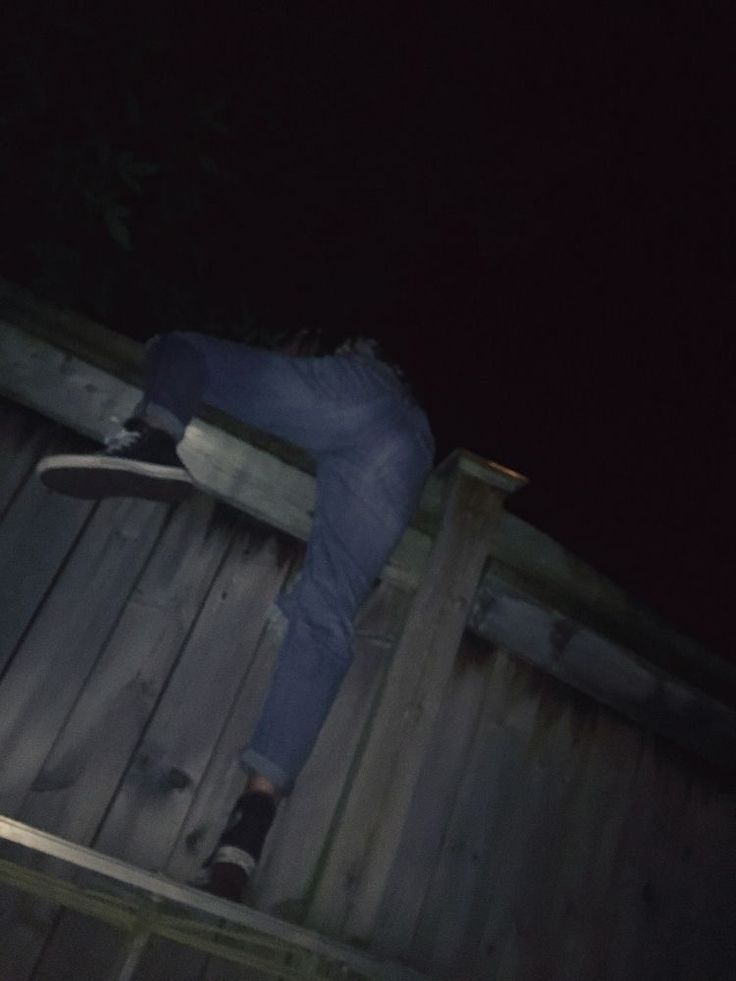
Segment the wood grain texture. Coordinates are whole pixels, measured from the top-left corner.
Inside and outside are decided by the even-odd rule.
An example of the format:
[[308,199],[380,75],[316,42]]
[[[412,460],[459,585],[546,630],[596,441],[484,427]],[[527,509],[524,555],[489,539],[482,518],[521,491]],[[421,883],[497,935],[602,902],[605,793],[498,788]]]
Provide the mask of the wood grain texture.
[[[736,759],[736,711],[705,692],[690,686],[648,663],[640,656],[623,648],[578,622],[546,606],[535,597],[508,586],[499,576],[491,574],[494,578],[492,603],[474,609],[474,625],[476,630],[493,642],[507,646],[539,669],[604,704],[615,709],[645,728],[660,734],[726,771],[733,771]],[[490,576],[484,580],[484,589],[488,586]]]
[[[0,391],[22,404],[34,409],[92,439],[100,440],[131,414],[140,397],[139,388],[108,373],[6,323],[0,333]],[[245,442],[224,429],[198,417],[192,422],[180,447],[182,458],[203,490],[290,535],[305,540],[309,533],[315,495],[315,483],[312,475],[282,461],[278,455]],[[430,550],[427,535],[409,528],[385,569],[385,575],[404,585],[414,584]]]
[[143,573],[138,580],[76,702],[60,728],[53,747],[20,810],[20,819],[86,845],[92,842],[134,752],[145,731],[187,637],[197,617],[234,532],[234,521],[213,518],[214,502],[199,495],[174,510]]
[[[708,760],[726,762],[732,756],[733,722],[713,707],[722,699],[736,708],[736,669],[651,616],[619,589],[542,533],[509,514],[501,514],[489,549],[497,558],[479,583],[470,620],[471,628],[488,640],[513,646],[558,678],[589,694],[604,690],[607,704],[641,722],[641,713],[629,690],[610,683],[623,675],[645,675],[644,684],[655,693],[663,679],[672,681],[661,704],[647,707],[648,722],[681,745],[685,742]],[[125,418],[138,398],[138,389],[123,380],[7,323],[0,337],[0,390],[97,440],[110,430],[112,417]],[[309,533],[314,496],[313,475],[285,462],[281,454],[252,445],[218,425],[197,418],[190,427],[181,450],[202,488],[274,527],[303,540]],[[407,589],[415,587],[431,549],[431,536],[421,529],[433,524],[444,495],[439,475],[428,482],[415,526],[408,529],[382,575]],[[571,623],[581,630],[575,642],[582,655],[573,662],[572,649],[566,658],[545,656],[536,639],[527,635],[524,615],[516,616],[509,606],[510,599],[521,597],[553,612],[565,631]],[[494,634],[499,613],[499,588],[506,591],[505,636]],[[604,658],[582,649],[602,632],[611,634],[604,644]],[[712,711],[721,718],[710,733]],[[728,750],[721,753],[725,727]],[[606,663],[607,675],[601,676],[601,664]]]
[[[196,619],[177,631],[175,615],[173,640],[181,654],[166,673],[166,687],[153,700],[146,725],[136,745],[128,747],[125,775],[121,774],[104,811],[96,815],[99,828],[93,842],[103,852],[152,869],[164,869],[194,798],[213,786],[201,777],[222,744],[221,734],[230,714],[228,703],[241,686],[250,666],[250,648],[258,643],[267,610],[283,579],[284,567],[273,540],[241,520],[220,523],[220,534],[206,534],[205,555],[186,554],[188,570],[180,572],[178,587],[184,592],[192,589],[191,572],[204,573],[205,595],[196,605]],[[44,949],[44,963],[93,955],[97,942],[94,926],[77,913],[66,913]],[[223,796],[227,784],[218,785],[219,799],[212,805],[212,815],[226,817]],[[151,571],[155,582],[164,582],[172,599],[171,586],[158,568]],[[231,777],[237,767],[231,745],[226,763]],[[169,544],[168,563],[174,559],[172,545],[185,543],[180,532]],[[183,614],[179,607],[167,609],[169,623],[173,613]],[[206,529],[209,524],[200,513],[199,528]],[[196,564],[194,560],[205,558],[209,550],[210,563]],[[153,635],[159,642],[163,620]]]
[[264,947],[276,953],[289,952],[293,962],[307,961],[324,977],[342,976],[400,981],[428,981],[411,969],[366,954],[354,948],[327,940],[312,932],[248,908],[173,882],[170,878],[143,870],[8,818],[0,817],[0,840],[25,850],[57,858],[83,877],[83,886],[42,875],[20,874],[21,866],[13,862],[0,863],[1,881],[14,881],[26,893],[48,888],[63,905],[86,911],[117,928],[143,935],[156,934],[246,965],[262,966]]
[[0,525],[0,673],[8,666],[24,633],[28,629],[93,509],[90,503],[50,494],[34,479],[25,482],[10,504]]
[[[54,589],[26,635],[0,687],[0,744],[5,762],[0,780],[0,806],[4,814],[18,814],[29,791],[43,796],[74,782],[77,774],[74,768],[42,773],[42,764],[57,738],[64,721],[82,692],[88,677],[138,575],[147,559],[166,512],[160,505],[127,501],[112,501],[99,505],[56,581]],[[8,929],[18,926],[14,948],[13,975],[20,979],[36,960],[41,939],[55,918],[55,910],[43,903],[34,903],[31,918],[21,912],[6,923]],[[35,817],[42,828],[54,820],[53,812],[40,807]],[[95,784],[88,785],[88,797],[94,798]]]
[[[250,901],[288,921],[305,921],[444,976],[519,981],[727,978],[736,962],[732,925],[736,900],[733,801],[696,757],[729,759],[733,715],[702,687],[688,685],[602,629],[615,605],[598,579],[587,581],[577,614],[574,597],[586,571],[530,531],[509,544],[509,515],[504,515],[488,547],[498,556],[485,570],[461,547],[436,576],[447,584],[461,565],[469,577],[447,604],[420,598],[416,626],[406,612],[419,579],[383,577],[363,610],[356,629],[356,660],[293,796],[283,805],[251,892]],[[0,529],[0,580],[11,602],[0,607],[0,637],[6,637],[6,673],[0,681],[0,740],[11,765],[0,771],[0,788],[22,819],[187,880],[207,852],[242,782],[235,754],[255,722],[279,642],[266,610],[301,559],[299,542],[258,525],[202,493],[177,509],[121,502],[82,506],[76,517],[63,498],[45,493],[29,468],[50,437],[61,447],[76,439],[12,405],[0,434],[0,496],[7,503]],[[58,962],[80,964],[91,981],[119,958],[125,941],[81,917],[62,917],[37,900],[12,903],[2,893],[0,928],[13,942],[0,945],[0,977],[49,981]],[[235,978],[240,969],[160,943],[144,956],[138,976],[160,977]],[[65,354],[53,370],[70,372],[70,398],[105,403],[86,369],[78,375]],[[606,613],[595,629],[585,618],[584,601],[594,603],[597,590]],[[460,536],[478,545],[471,506]],[[320,920],[320,903],[330,882],[336,888]],[[427,547],[438,530],[413,529]],[[447,505],[447,488],[435,485],[437,507]]]
[[361,764],[352,785],[339,832],[333,841],[308,919],[322,928],[352,938],[370,937],[419,772],[425,756],[470,607],[473,594],[487,555],[490,535],[501,506],[501,498],[497,491],[463,472],[456,472],[439,534],[423,580],[414,599],[374,717]]
[[31,413],[7,399],[0,398],[0,520],[16,494],[30,476],[37,461],[47,446],[55,428],[48,420]]
[[327,845],[354,767],[358,764],[361,745],[377,702],[392,654],[400,638],[411,596],[393,583],[381,582],[369,597],[356,622],[353,643],[354,659],[312,753],[292,795],[283,805],[253,883],[253,896],[259,907],[301,923],[307,911],[313,880],[319,873],[323,850]]
[[633,650],[643,659],[728,704],[736,707],[736,664],[714,654],[697,641],[678,632],[668,623],[619,585],[613,582],[542,531],[512,513],[504,511],[492,549],[493,562],[487,569],[479,588],[475,604],[476,616],[482,619],[485,606],[492,606],[498,579],[511,589],[533,597],[543,606],[557,610],[560,616],[574,620],[626,650]]
[[[470,627],[491,641],[498,580],[555,612],[559,620],[577,623],[590,635],[610,634],[607,660],[622,661],[622,670],[631,671],[632,650],[639,670],[649,671],[652,687],[663,677],[682,678],[686,688],[700,688],[716,701],[723,700],[736,707],[736,669],[687,638],[681,637],[630,599],[626,594],[539,531],[509,514],[501,515],[491,548],[496,558],[493,570],[484,576],[476,595]],[[98,439],[110,429],[110,417],[125,418],[139,394],[132,385],[8,323],[0,339],[0,388],[17,399]],[[203,488],[271,525],[303,539],[309,532],[314,495],[313,476],[283,461],[284,453],[260,449],[217,425],[199,419],[192,423],[182,450]],[[440,478],[428,482],[415,526],[408,529],[383,575],[410,589],[417,583],[431,546],[431,538],[421,528],[432,526],[443,495]],[[570,672],[566,661],[548,657],[543,667],[562,680],[592,694],[596,686],[598,658],[583,657]],[[680,742],[693,732],[692,713],[708,712],[708,704],[670,698],[664,708],[664,723],[671,722],[672,709],[685,711],[685,720],[674,729]],[[630,702],[615,689],[608,691],[608,704],[627,713]],[[718,750],[718,732],[698,750],[712,755]],[[512,646],[521,647],[525,641],[523,629]],[[652,661],[659,669],[649,670]]]
[[[559,609],[564,615],[572,615],[624,646],[639,650],[660,666],[688,680],[706,686],[706,690],[736,705],[736,668],[691,639],[678,634],[654,614],[547,535],[511,514],[504,514],[493,550],[510,585],[538,594],[545,603]],[[26,337],[62,350],[64,354],[136,387],[142,378],[142,345],[70,311],[55,308],[15,285],[0,279],[0,320],[6,330],[18,330]],[[299,459],[293,448],[218,416],[215,425],[272,453],[284,461],[309,472],[309,462]],[[421,525],[434,528],[434,515],[440,512],[437,504],[438,488],[430,480],[424,496]],[[0,374],[0,383],[12,371]]]
[[[459,955],[467,969],[472,946],[458,941],[469,933],[479,904],[487,921],[490,908],[497,916],[492,942],[497,955],[494,971],[505,962],[518,970],[518,925],[516,917],[519,890],[528,872],[528,854],[535,835],[543,830],[542,816],[547,805],[548,778],[543,769],[533,767],[533,741],[541,709],[540,693],[530,692],[527,698],[518,698],[514,665],[500,663],[504,675],[511,667],[510,684],[488,691],[487,706],[474,748],[474,758],[469,761],[448,832],[413,941],[430,961],[448,968]],[[447,918],[443,918],[444,896],[457,888],[458,902],[450,905]],[[458,878],[452,872],[456,861]]]
[[[161,868],[169,855],[240,690],[247,682],[265,625],[268,608],[277,595],[285,572],[275,542],[259,529],[244,525],[235,537],[214,580],[196,624],[186,642],[144,736],[135,753],[95,843],[103,851],[145,868]],[[264,693],[248,686],[250,699],[259,706]]]
[[470,773],[476,778],[474,750],[479,740],[483,740],[490,714],[486,700],[489,680],[497,676],[492,668],[499,659],[486,648],[479,656],[477,640],[465,635],[433,733],[432,744],[427,753],[402,833],[397,853],[382,899],[372,940],[373,945],[392,955],[407,956],[433,880],[442,878],[441,867],[446,861],[453,867],[457,853],[448,841],[452,821],[463,785]]
[[75,702],[151,550],[166,513],[161,506],[128,501],[100,503],[70,557],[57,575],[53,590],[28,631],[5,676],[0,691],[0,748],[5,764],[0,782],[0,808],[7,814],[16,814],[34,780],[38,790],[51,789],[39,772],[42,763],[58,735],[58,731]]
[[556,831],[555,861],[558,868],[555,893],[546,911],[546,919],[549,959],[545,963],[549,975],[571,971],[582,977],[595,977],[603,974],[604,966],[600,956],[601,944],[607,933],[612,911],[605,899],[607,887],[614,872],[614,860],[627,812],[628,802],[638,751],[638,730],[603,710],[582,722],[587,731],[577,731],[575,760],[568,777],[564,810]]

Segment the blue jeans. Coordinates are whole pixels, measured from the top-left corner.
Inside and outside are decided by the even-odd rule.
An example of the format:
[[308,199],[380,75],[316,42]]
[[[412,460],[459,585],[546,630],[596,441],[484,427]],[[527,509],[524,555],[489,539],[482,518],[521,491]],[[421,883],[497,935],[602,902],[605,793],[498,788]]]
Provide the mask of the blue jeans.
[[433,461],[434,443],[426,417],[392,367],[368,356],[352,354],[321,357],[297,357],[183,331],[158,337],[148,346],[145,394],[135,412],[180,439],[201,401],[302,448],[314,456],[317,466],[316,508],[302,572],[293,589],[278,603],[289,621],[262,713],[251,740],[239,757],[244,770],[263,775],[287,794],[312,749],[350,663],[352,624],[357,612],[412,517]]

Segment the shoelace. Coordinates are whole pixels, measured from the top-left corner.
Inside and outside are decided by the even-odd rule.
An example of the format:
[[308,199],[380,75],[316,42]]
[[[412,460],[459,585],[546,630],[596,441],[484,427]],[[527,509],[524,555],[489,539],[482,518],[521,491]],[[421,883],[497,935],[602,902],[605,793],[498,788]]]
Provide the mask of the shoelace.
[[127,449],[139,441],[142,435],[140,431],[122,428],[118,431],[111,434],[105,437],[104,441],[107,451],[112,452]]

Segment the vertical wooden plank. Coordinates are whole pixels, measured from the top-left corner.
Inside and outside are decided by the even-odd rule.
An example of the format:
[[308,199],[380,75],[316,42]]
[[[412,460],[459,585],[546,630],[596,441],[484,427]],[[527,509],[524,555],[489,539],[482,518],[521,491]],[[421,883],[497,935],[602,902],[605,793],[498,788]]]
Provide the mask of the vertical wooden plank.
[[389,671],[385,691],[374,717],[362,762],[353,782],[339,831],[332,844],[307,921],[320,930],[366,941],[370,938],[414,790],[475,591],[490,545],[502,502],[501,491],[459,467],[454,476],[441,529]]
[[632,944],[630,970],[656,981],[672,981],[671,947],[676,942],[672,932],[672,924],[677,914],[676,838],[677,828],[685,802],[683,798],[681,781],[672,760],[669,747],[655,739],[653,747],[657,765],[650,786],[652,801],[649,833],[645,837],[645,853],[641,865],[644,880],[641,889],[641,907],[640,922],[646,922],[646,929],[635,932],[636,944]]
[[49,493],[35,477],[30,477],[8,508],[0,525],[0,674],[7,666],[20,640],[49,589],[94,507],[91,503]]
[[[278,593],[286,568],[275,539],[245,520],[240,522],[238,531],[213,582],[204,605],[144,734],[93,843],[100,851],[153,870],[164,869],[190,807],[243,685],[249,680],[253,659],[265,626],[268,608]],[[96,934],[77,918],[72,930],[68,914],[64,930],[58,930],[43,956],[46,961],[71,956],[68,937],[73,936],[73,949],[81,956],[97,944]],[[262,692],[248,691],[253,703],[260,703]],[[235,758],[228,761],[232,772],[238,768]]]
[[6,814],[15,815],[40,768],[120,612],[125,600],[147,559],[167,511],[159,505],[127,501],[110,501],[100,504],[18,652],[0,685],[0,754],[4,762],[0,784],[0,808]]
[[[194,881],[203,863],[214,847],[235,801],[242,791],[245,777],[237,761],[238,752],[244,741],[245,734],[254,730],[260,707],[260,699],[255,695],[264,691],[273,671],[282,633],[274,621],[267,620],[247,675],[247,683],[243,684],[215,746],[208,766],[197,786],[196,793],[167,858],[165,870],[173,877],[182,881]],[[173,976],[185,978],[199,978],[204,975],[211,958],[203,952],[192,951],[175,944],[162,944],[157,942],[146,955],[146,981],[168,981]]]
[[[20,819],[83,844],[91,843],[163,687],[232,535],[232,522],[212,520],[213,502],[199,495],[175,510],[140,581],[132,593],[76,703],[66,717],[50,753],[26,796],[19,814]],[[39,970],[53,971],[53,964],[73,960],[83,948],[76,941],[95,929],[84,917],[63,911],[59,928],[53,932]],[[41,946],[44,931],[55,919],[54,912],[36,901],[25,946],[34,951]],[[132,571],[129,562],[121,562],[118,583],[120,594],[110,597],[102,590],[97,602],[109,601],[109,609],[102,614],[109,617],[130,592],[125,579]],[[14,971],[21,977],[21,946],[16,944]],[[153,504],[142,506],[162,517],[168,510]],[[141,508],[134,501],[119,506]],[[90,945],[89,956],[94,959],[94,945]]]
[[561,902],[561,885],[562,869],[558,847],[564,825],[567,783],[576,761],[574,719],[570,704],[568,710],[549,727],[543,726],[544,748],[532,765],[541,769],[539,807],[535,811],[531,807],[527,816],[528,836],[522,871],[514,884],[515,928],[520,942],[517,958],[519,977],[558,979],[564,977],[565,967],[560,963],[559,938],[551,927],[553,913]]
[[[667,868],[665,872],[670,878],[670,913],[667,924],[667,934],[660,945],[662,953],[661,959],[668,971],[668,978],[672,981],[689,981],[692,977],[717,975],[718,971],[711,970],[707,959],[698,949],[698,942],[695,931],[696,913],[699,895],[712,889],[712,883],[700,870],[693,867],[691,861],[702,785],[688,763],[682,769],[682,798],[678,802],[671,817],[677,824],[676,831],[667,856]],[[732,888],[733,905],[736,910],[736,894]],[[736,955],[731,959],[732,965],[736,965]],[[732,880],[736,879],[736,868]]]
[[301,921],[304,915],[310,886],[356,756],[392,652],[400,637],[411,596],[393,584],[383,581],[370,596],[356,623],[353,645],[354,660],[312,754],[291,796],[282,806],[253,883],[252,898],[257,907],[288,919]]
[[[504,878],[499,867],[490,872],[497,891],[502,888],[506,931],[497,935],[497,944],[513,947],[515,968],[519,977],[537,977],[530,969],[534,952],[549,943],[545,931],[545,908],[555,887],[556,870],[553,858],[573,740],[570,706],[550,678],[539,685],[532,672],[525,672],[529,708],[536,706],[528,741],[518,761],[517,779],[523,788],[523,805],[516,810],[513,828],[496,826],[495,833],[504,839],[504,848],[514,859]],[[476,892],[487,888],[489,840],[488,827],[478,816],[494,812],[494,786],[488,779],[489,751],[493,753],[496,709],[489,711],[469,763],[453,817],[445,862],[440,865],[431,896],[437,908],[434,914],[433,963],[446,969],[453,967],[470,970],[476,958],[468,939]],[[451,893],[455,898],[447,915],[442,916],[442,901]]]
[[[468,898],[463,895],[464,875],[472,874],[471,866],[481,855],[464,836],[465,814],[467,806],[476,808],[473,820],[486,836],[492,808],[497,807],[498,787],[503,775],[504,758],[497,746],[503,718],[508,716],[511,729],[525,731],[529,724],[526,716],[536,711],[533,701],[516,702],[521,714],[511,709],[508,703],[510,689],[517,666],[504,650],[495,650],[480,692],[481,702],[471,740],[459,764],[456,785],[441,837],[432,851],[428,850],[424,857],[426,883],[417,896],[407,896],[404,901],[414,909],[413,922],[406,924],[401,939],[403,955],[418,958],[424,963],[434,963],[438,932],[444,915],[454,917],[456,899],[462,904]],[[424,802],[424,811],[432,815],[432,801],[429,795]],[[417,821],[428,820],[417,814]],[[447,893],[448,887],[452,896],[450,903]],[[516,720],[510,723],[512,710]]]
[[697,882],[689,933],[682,938],[683,944],[689,940],[693,947],[701,977],[731,978],[736,960],[736,933],[734,926],[736,915],[736,796],[733,789],[723,795],[708,781],[703,781],[697,791],[691,850],[687,860],[691,877]]
[[[101,921],[77,914],[80,921],[84,923],[87,930],[93,930],[98,938],[95,946],[83,952],[77,952],[73,943],[73,932],[70,937],[69,956],[61,958],[51,958],[44,956],[45,950],[38,948],[39,960],[31,975],[31,981],[99,981],[111,980],[118,972],[117,952],[125,941],[125,937],[120,931]],[[15,981],[19,981],[19,975],[7,975]]]
[[[464,635],[445,700],[437,719],[432,741],[421,773],[377,918],[373,944],[387,955],[409,957],[415,930],[438,862],[442,860],[443,849],[461,786],[467,774],[475,772],[474,748],[477,744],[479,730],[484,732],[484,720],[488,707],[486,703],[488,685],[494,677],[498,683],[500,660],[488,644]],[[483,752],[487,755],[489,747],[485,746]]]
[[[677,760],[675,777],[677,792],[675,805],[666,817],[671,827],[666,855],[660,858],[660,875],[669,896],[666,931],[662,932],[659,947],[663,950],[671,981],[685,981],[697,971],[697,963],[693,958],[693,940],[691,926],[693,922],[693,897],[695,893],[714,890],[714,882],[699,870],[694,871],[689,861],[692,845],[693,826],[699,798],[696,786],[696,775],[691,771],[692,760]],[[723,878],[727,888],[726,914],[723,920],[726,939],[719,968],[725,972],[736,969],[736,939],[733,928],[736,921],[736,824],[734,812],[723,814],[725,834],[719,836],[722,844],[721,855],[730,858],[730,867]]]
[[[5,814],[16,815],[32,785],[39,792],[54,790],[54,784],[45,783],[38,770],[53,744],[66,717],[75,702],[124,603],[148,555],[167,510],[158,505],[126,501],[109,501],[99,506],[0,685],[0,750],[5,762],[0,783],[0,807]],[[43,903],[33,903],[33,917],[20,916],[13,922],[14,938],[11,966],[3,961],[10,951],[0,952],[0,970],[20,979],[35,959],[40,941],[55,912]]]
[[107,810],[202,605],[233,534],[234,519],[223,515],[209,498],[197,494],[174,511],[84,687],[58,733],[57,738],[20,810],[19,819],[82,844],[91,843]]
[[142,955],[134,976],[135,981],[196,981],[200,981],[209,959],[207,954],[188,948],[167,939],[154,936],[150,940]]
[[736,900],[736,800],[733,792],[724,796],[716,792],[706,774],[695,774],[690,787],[690,806],[687,816],[687,830],[682,842],[681,863],[684,902],[682,912],[673,932],[677,939],[676,946],[682,981],[697,976],[729,977],[736,962],[736,935],[734,928]]
[[[662,746],[662,777],[666,791],[659,796],[656,818],[657,836],[650,860],[649,878],[652,884],[652,904],[655,912],[651,943],[642,946],[637,959],[645,971],[653,958],[653,949],[661,952],[657,962],[660,977],[680,981],[693,977],[729,977],[736,969],[736,822],[733,807],[712,791],[705,795],[688,776],[679,753],[668,746]],[[705,918],[696,926],[695,909],[706,910]],[[707,815],[705,825],[692,834],[693,822],[700,826],[700,818]],[[687,845],[691,848],[687,861],[682,858]],[[693,851],[697,861],[692,863]]]
[[[295,922],[303,915],[305,894],[329,826],[340,789],[351,764],[353,748],[370,705],[386,654],[398,637],[409,598],[393,584],[381,583],[368,601],[356,625],[356,657],[312,755],[291,796],[282,803],[258,869],[249,889],[248,903]],[[277,623],[269,623],[259,646],[247,685],[243,688],[185,820],[166,868],[177,879],[190,879],[214,845],[232,803],[242,789],[243,774],[233,763],[244,733],[251,730],[256,720],[252,692],[266,689],[282,634]],[[165,957],[183,957],[181,951],[161,949],[159,958],[152,954],[145,961],[152,981],[168,981],[171,964]]]
[[[502,953],[508,957],[514,937],[510,898],[524,860],[528,810],[534,789],[530,784],[528,760],[542,693],[529,684],[529,669],[501,650],[491,681],[476,743],[476,754],[484,742],[486,750],[477,756],[478,763],[464,786],[456,823],[450,829],[428,890],[412,943],[412,951],[433,964],[449,949],[453,949],[458,923],[462,922],[465,936],[473,935],[473,918],[482,909],[484,928],[490,915],[495,918],[493,938],[488,942],[495,956],[492,977],[502,968]],[[451,918],[456,899],[460,901],[458,917],[444,929],[443,918],[448,907],[448,894],[454,898],[449,908]],[[473,843],[464,838],[468,809],[473,811]]]
[[106,981],[133,981],[134,977],[138,972],[141,959],[151,939],[150,932],[143,930],[127,938],[127,942],[122,946],[118,960],[107,974]]
[[565,972],[584,978],[604,976],[604,967],[600,957],[601,943],[617,911],[605,901],[623,824],[628,814],[631,785],[637,758],[639,735],[634,726],[599,706],[596,712],[593,730],[580,732],[579,753],[567,789],[563,815],[560,823],[555,858],[558,868],[556,895],[546,911],[547,930],[554,953],[556,974],[547,967],[549,976],[564,976]]
[[[234,699],[222,716],[221,725],[207,767],[197,785],[195,795],[180,827],[165,857],[165,869],[174,878],[192,880],[214,847],[235,801],[243,790],[245,776],[238,762],[239,751],[257,723],[264,694],[272,674],[282,634],[272,619],[267,617],[262,622],[262,630],[255,643],[252,654],[239,670],[242,676],[233,685],[231,695]],[[277,547],[281,564],[279,585],[288,574],[290,558]]]
[[44,419],[6,399],[0,397],[0,519],[4,513],[18,490],[30,476],[37,461],[51,437],[53,427]]
[[610,919],[603,950],[606,974],[613,981],[623,981],[636,976],[637,966],[636,960],[640,942],[648,934],[652,909],[649,900],[651,894],[648,888],[648,860],[655,832],[654,817],[658,762],[651,739],[639,735],[641,749],[628,800],[628,811],[613,863],[612,876],[606,895],[607,906],[619,914]]
[[[95,844],[101,850],[146,868],[159,869],[164,866],[195,793],[242,685],[248,678],[253,656],[266,624],[267,610],[277,594],[285,573],[274,538],[265,536],[262,530],[244,524],[242,533],[236,538],[208,596],[207,602],[187,643],[144,738],[138,748]],[[262,692],[251,692],[254,703],[262,699]]]
[[[597,710],[594,703],[578,698],[568,701],[572,740],[567,751],[567,765],[560,767],[560,779],[556,787],[553,802],[537,817],[538,825],[532,832],[533,846],[527,850],[524,875],[515,884],[515,924],[518,970],[521,977],[559,979],[571,976],[587,977],[581,971],[581,959],[587,950],[586,937],[575,939],[565,934],[568,922],[564,915],[571,913],[580,897],[571,895],[567,882],[571,870],[579,872],[586,883],[589,869],[579,867],[585,860],[585,834],[577,843],[567,822],[574,822],[571,808],[576,774],[584,765],[594,738]],[[475,970],[483,967],[483,947],[481,943]],[[587,828],[591,816],[586,812],[581,819]],[[589,901],[594,904],[597,896],[589,896]]]
[[[198,494],[174,511],[146,569],[131,596],[77,702],[68,715],[53,748],[23,804],[20,819],[85,845],[91,843],[108,808],[187,636],[192,627],[233,534],[235,516],[227,509],[217,509],[212,499]],[[55,963],[74,962],[85,948],[94,959],[96,944],[83,945],[95,929],[79,914],[63,912],[57,929],[52,930],[39,970],[53,972]],[[40,947],[44,928],[52,920],[41,904],[35,903],[33,921],[36,930],[30,942]]]
[[[651,746],[657,762],[655,778],[649,782],[653,794],[651,824],[641,871],[645,879],[641,894],[646,929],[635,932],[631,945],[631,958],[637,970],[659,981],[668,981],[684,976],[718,977],[727,962],[712,957],[713,949],[701,936],[694,952],[692,932],[676,933],[676,924],[688,921],[691,904],[702,894],[714,895],[718,880],[698,865],[682,865],[679,855],[684,837],[682,825],[687,819],[690,782],[682,771],[683,760],[679,751],[655,738]],[[734,889],[736,866],[733,861],[730,882],[731,907],[726,934],[733,936],[736,909],[736,893]],[[719,864],[721,869],[724,856],[733,856],[735,841],[732,824],[730,838],[718,840]],[[689,961],[693,973],[681,975],[681,967]],[[736,967],[736,958],[730,961],[730,972]],[[708,919],[709,927],[715,922],[712,914]]]

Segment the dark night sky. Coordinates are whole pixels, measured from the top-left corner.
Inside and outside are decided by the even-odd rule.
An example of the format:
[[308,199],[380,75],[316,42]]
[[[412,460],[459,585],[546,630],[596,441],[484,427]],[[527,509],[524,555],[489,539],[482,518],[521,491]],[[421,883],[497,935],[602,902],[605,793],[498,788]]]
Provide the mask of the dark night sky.
[[82,23],[57,2],[22,5],[5,25],[5,152],[0,171],[6,190],[1,273],[137,338],[180,325],[237,336],[247,321],[271,331],[304,326],[375,334],[405,361],[432,419],[442,454],[459,444],[522,471],[532,480],[510,507],[726,657],[735,657],[728,628],[735,552],[732,388],[736,242],[733,127],[736,87],[729,75],[735,18],[704,4],[686,14],[618,3],[610,12],[494,5],[271,2],[186,6],[99,4]]

